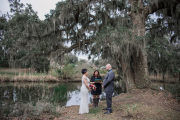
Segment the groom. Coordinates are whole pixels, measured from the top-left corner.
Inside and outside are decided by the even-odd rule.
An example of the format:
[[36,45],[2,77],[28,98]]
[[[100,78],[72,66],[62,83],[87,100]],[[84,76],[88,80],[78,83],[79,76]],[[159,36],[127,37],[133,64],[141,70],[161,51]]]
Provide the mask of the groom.
[[106,108],[102,110],[106,110],[108,111],[103,114],[107,114],[112,113],[112,106],[111,108],[112,104],[112,96],[114,89],[114,85],[115,75],[110,64],[107,64],[106,67],[106,69],[108,72],[105,77],[103,82],[102,87],[105,89],[106,97],[107,108]]

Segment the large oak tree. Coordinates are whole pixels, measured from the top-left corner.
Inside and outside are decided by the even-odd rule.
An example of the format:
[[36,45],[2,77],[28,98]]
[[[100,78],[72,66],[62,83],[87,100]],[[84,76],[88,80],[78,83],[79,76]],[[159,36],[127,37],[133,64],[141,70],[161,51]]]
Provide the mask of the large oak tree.
[[[111,0],[65,0],[67,1],[57,2],[55,10],[51,10],[51,14],[46,16],[46,18],[42,24],[36,23],[24,23],[24,30],[18,40],[17,45],[22,45],[18,49],[24,48],[28,48],[28,54],[18,62],[27,62],[27,59],[33,61],[35,58],[35,56],[44,55],[61,58],[64,54],[74,50],[75,52],[82,51],[83,53],[87,53],[91,50],[91,54],[98,55],[100,54],[106,57],[114,57],[122,68],[124,74],[127,90],[129,90],[135,87],[140,88],[148,87],[150,85],[150,81],[148,77],[148,69],[146,52],[147,51],[143,49],[146,47],[146,32],[158,29],[163,27],[161,26],[167,26],[162,30],[167,32],[171,31],[174,33],[172,39],[179,39],[180,15],[180,0]],[[154,13],[162,19],[158,19],[158,25],[155,26],[148,21],[149,15]],[[35,52],[44,45],[46,45],[46,49],[41,52]],[[64,42],[71,42],[71,47],[64,47]],[[164,34],[164,32],[157,32],[152,35]],[[149,22],[147,27],[146,23]]]

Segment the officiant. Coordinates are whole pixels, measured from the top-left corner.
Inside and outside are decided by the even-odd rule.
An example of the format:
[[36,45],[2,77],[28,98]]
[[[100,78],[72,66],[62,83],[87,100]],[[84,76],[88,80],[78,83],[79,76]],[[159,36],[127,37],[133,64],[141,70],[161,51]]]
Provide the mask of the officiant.
[[100,80],[102,80],[102,77],[100,75],[98,70],[95,70],[92,77],[91,78],[90,83],[94,84],[96,86],[96,90],[95,91],[93,90],[92,89],[91,93],[93,96],[93,102],[94,106],[92,107],[98,107],[98,105],[100,97],[99,97],[102,92],[102,88],[101,84],[104,83]]

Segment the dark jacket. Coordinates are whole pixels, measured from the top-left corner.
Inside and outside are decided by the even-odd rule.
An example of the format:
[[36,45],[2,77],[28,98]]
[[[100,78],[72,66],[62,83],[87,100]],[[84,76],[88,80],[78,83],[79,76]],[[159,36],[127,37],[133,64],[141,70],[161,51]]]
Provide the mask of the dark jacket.
[[[93,95],[100,95],[102,92],[102,87],[100,83],[96,83],[94,84],[96,87],[96,91],[92,90],[91,93]],[[94,82],[95,81],[95,77],[93,75],[91,78],[91,82]],[[101,75],[100,77],[97,77],[97,79],[102,79]]]
[[115,75],[113,71],[114,70],[110,70],[106,75],[104,79],[103,84],[105,91],[114,91],[114,85]]

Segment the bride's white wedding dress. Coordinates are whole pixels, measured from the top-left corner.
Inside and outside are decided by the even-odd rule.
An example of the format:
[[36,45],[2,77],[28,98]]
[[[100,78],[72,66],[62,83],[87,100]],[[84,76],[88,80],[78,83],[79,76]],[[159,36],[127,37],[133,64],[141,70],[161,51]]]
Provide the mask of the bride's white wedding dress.
[[79,111],[79,114],[88,113],[89,113],[88,97],[88,91],[89,91],[87,87],[86,87],[84,82],[83,81],[84,77],[87,78],[87,83],[89,87],[89,82],[90,82],[89,78],[88,78],[85,76],[83,76],[82,79],[81,93],[81,99]]

